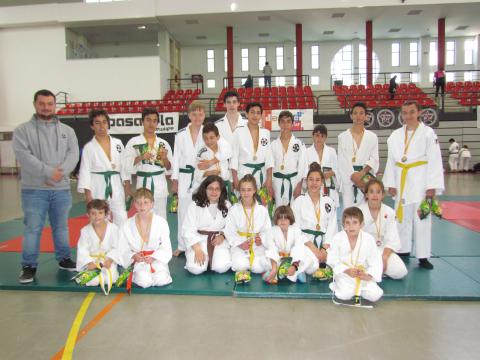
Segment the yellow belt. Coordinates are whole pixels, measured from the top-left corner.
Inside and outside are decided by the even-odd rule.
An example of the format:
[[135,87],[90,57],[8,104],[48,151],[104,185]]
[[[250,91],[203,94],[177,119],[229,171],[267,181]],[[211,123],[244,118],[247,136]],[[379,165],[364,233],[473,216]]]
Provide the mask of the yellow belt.
[[247,237],[245,238],[250,239],[249,256],[250,269],[252,267],[254,259],[254,255],[253,246],[255,240],[254,239],[257,234],[249,232],[243,232],[237,231],[238,235],[242,237]]
[[396,162],[396,166],[402,168],[400,185],[399,204],[396,212],[396,216],[400,224],[403,220],[403,207],[402,200],[404,189],[405,189],[406,181],[407,174],[409,169],[420,166],[425,165],[429,162],[425,161],[418,161],[416,162],[411,163],[407,164],[404,164],[400,162]]
[[105,285],[104,280],[102,274],[102,269],[100,266],[100,262],[106,258],[105,253],[100,253],[96,254],[90,254],[90,257],[94,258],[96,267],[100,270],[99,277],[100,286],[105,294],[106,295],[108,295],[111,289],[113,284],[113,280],[111,272],[111,269],[107,269],[108,279],[107,289],[105,289]]

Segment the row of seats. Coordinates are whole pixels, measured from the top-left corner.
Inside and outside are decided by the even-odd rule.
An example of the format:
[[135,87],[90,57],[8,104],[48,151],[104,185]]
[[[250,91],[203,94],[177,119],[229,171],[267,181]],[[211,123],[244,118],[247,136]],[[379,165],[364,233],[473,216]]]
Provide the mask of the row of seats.
[[461,106],[473,106],[480,105],[480,81],[466,81],[464,82],[448,82],[446,85],[446,93],[451,95],[452,98],[457,100]]
[[[155,108],[159,112],[185,112],[187,109],[187,104],[182,105],[166,104],[157,105],[147,104],[149,105],[137,106],[98,106],[92,107],[106,110],[109,114],[122,113],[141,113],[145,107],[151,107]],[[57,114],[60,115],[84,115],[88,114],[91,108],[87,107],[69,108],[64,108],[58,109]]]
[[[371,109],[378,108],[400,108],[406,99],[395,99],[393,100],[371,100],[363,101],[367,107],[367,108]],[[352,98],[344,98],[344,100],[340,102],[340,106],[347,109],[351,108],[355,103],[359,101],[359,100]],[[433,99],[426,97],[428,98],[416,99],[420,106],[425,107],[435,106],[436,105]],[[412,99],[410,96],[408,99]]]
[[237,88],[239,89],[232,88],[228,89],[224,87],[217,100],[215,111],[220,112],[225,111],[223,99],[226,92],[230,90],[233,90],[238,92],[240,99],[240,110],[245,110],[246,105],[251,102],[258,102],[262,104],[263,108],[267,110],[274,109],[316,109],[316,102],[312,90],[310,86],[295,86],[281,87],[273,87]]
[[[349,86],[343,85],[334,85],[333,90],[336,95],[355,95],[359,94],[364,95],[371,95],[388,94],[389,84],[377,84],[373,85],[353,85]],[[396,93],[398,94],[419,93],[424,92],[413,83],[405,84],[407,83],[402,83],[397,86]]]
[[177,100],[192,101],[198,98],[201,93],[201,89],[196,89],[194,90],[190,89],[182,90],[184,89],[180,89],[176,90],[169,90],[165,95],[162,100],[165,101],[173,100]]

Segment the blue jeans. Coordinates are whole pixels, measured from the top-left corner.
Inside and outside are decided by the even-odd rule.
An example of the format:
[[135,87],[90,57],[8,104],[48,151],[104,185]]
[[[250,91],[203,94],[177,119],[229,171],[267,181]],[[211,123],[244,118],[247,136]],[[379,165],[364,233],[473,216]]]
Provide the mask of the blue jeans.
[[269,76],[265,75],[264,78],[264,87],[268,87],[267,86],[271,88],[271,76]]
[[24,214],[24,226],[25,224],[22,254],[22,266],[26,266],[37,267],[40,247],[40,239],[45,222],[47,213],[52,230],[53,239],[55,247],[55,256],[58,262],[71,257],[69,242],[68,223],[68,215],[72,205],[72,198],[70,190],[43,190],[23,189],[21,193],[22,202],[22,206]]

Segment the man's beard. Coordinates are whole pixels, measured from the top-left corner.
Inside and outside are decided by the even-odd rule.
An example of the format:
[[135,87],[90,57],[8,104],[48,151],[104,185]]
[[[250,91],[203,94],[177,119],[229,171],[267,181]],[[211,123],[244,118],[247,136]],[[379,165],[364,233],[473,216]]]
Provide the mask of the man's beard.
[[48,115],[48,116],[37,113],[36,115],[39,119],[44,120],[52,120],[52,119],[54,116],[54,114]]

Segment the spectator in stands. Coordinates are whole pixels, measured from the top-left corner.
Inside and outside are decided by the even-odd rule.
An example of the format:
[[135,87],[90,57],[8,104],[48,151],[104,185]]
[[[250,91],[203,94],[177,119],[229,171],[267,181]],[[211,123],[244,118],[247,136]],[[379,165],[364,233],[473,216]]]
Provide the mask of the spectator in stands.
[[451,172],[455,172],[458,170],[459,156],[460,147],[458,143],[454,140],[456,139],[450,138],[452,139],[449,139],[450,146],[449,147],[449,159],[448,161],[450,169]]
[[273,71],[271,67],[267,61],[264,66],[262,71],[264,75],[264,86],[267,87],[267,86],[271,88],[271,79]]
[[69,245],[68,216],[72,203],[72,199],[70,187],[70,174],[77,164],[79,157],[79,150],[77,138],[73,129],[59,121],[55,114],[56,104],[56,97],[50,90],[38,90],[34,96],[34,106],[36,112],[29,121],[20,125],[14,130],[13,139],[13,149],[17,159],[21,166],[21,183],[22,187],[21,198],[25,224],[22,254],[22,271],[19,278],[19,283],[28,283],[33,282],[38,264],[38,258],[40,246],[40,240],[47,213],[52,227],[52,234],[55,247],[56,259],[59,263],[60,269],[75,271],[77,265],[71,259],[71,254]]
[[429,261],[431,254],[431,244],[432,226],[431,214],[422,219],[418,215],[419,206],[425,198],[432,198],[440,194],[445,188],[441,153],[438,138],[432,128],[423,124],[420,117],[420,107],[416,101],[407,101],[402,106],[401,110],[404,126],[392,132],[387,141],[388,151],[388,156],[383,179],[384,184],[391,196],[395,198],[395,206],[398,229],[402,246],[399,251],[399,256],[409,256],[414,240],[415,242],[414,254],[419,261],[420,268],[431,270],[433,266]]
[[253,88],[253,77],[249,74],[247,77],[247,78],[244,84],[242,85],[246,88]]
[[398,86],[396,82],[397,74],[390,79],[390,80],[388,92],[390,93],[390,100],[393,100],[394,98],[397,86]]
[[438,98],[438,94],[440,87],[441,89],[441,93],[443,98],[445,91],[445,83],[446,77],[445,72],[443,67],[440,67],[434,74],[434,86],[436,87],[435,98]]
[[471,153],[467,145],[464,145],[460,151],[459,154],[459,166],[458,170],[463,172],[467,172],[470,171],[470,163]]

